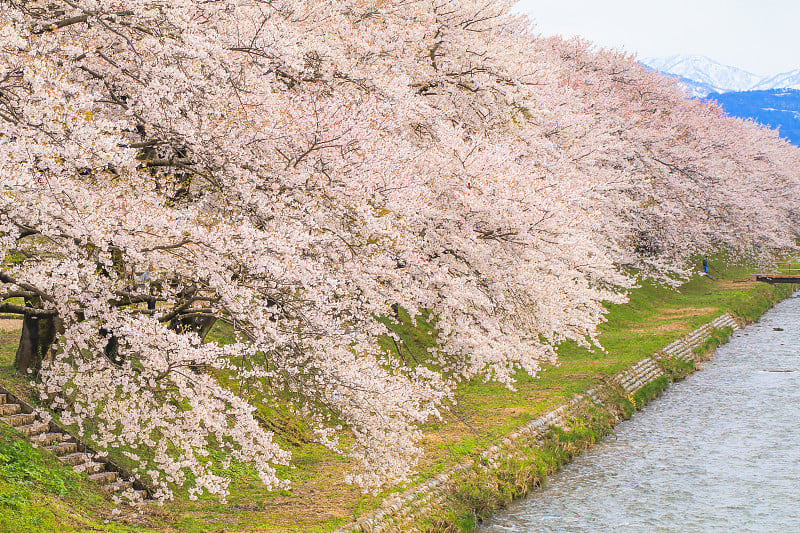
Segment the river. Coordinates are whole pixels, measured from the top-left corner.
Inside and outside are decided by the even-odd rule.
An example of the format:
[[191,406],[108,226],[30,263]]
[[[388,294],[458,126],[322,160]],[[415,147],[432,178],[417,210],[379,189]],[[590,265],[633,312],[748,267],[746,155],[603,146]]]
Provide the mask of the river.
[[767,313],[760,322],[734,334],[729,343],[719,348],[711,361],[703,363],[703,370],[676,384],[628,421],[617,426],[616,433],[577,458],[528,497],[497,513],[479,529],[479,533],[536,532],[729,532],[800,532],[800,297],[789,298]]

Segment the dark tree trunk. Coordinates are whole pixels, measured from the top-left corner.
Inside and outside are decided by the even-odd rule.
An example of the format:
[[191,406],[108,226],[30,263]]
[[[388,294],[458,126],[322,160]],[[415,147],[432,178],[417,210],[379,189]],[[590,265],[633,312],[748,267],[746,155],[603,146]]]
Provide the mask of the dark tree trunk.
[[37,374],[41,366],[41,358],[39,355],[39,325],[40,319],[37,317],[23,315],[23,326],[18,349],[15,358],[15,369],[22,374]]
[[[182,333],[192,331],[198,334],[201,340],[204,340],[217,320],[212,317],[204,317],[182,318],[179,317],[172,320],[169,325],[169,328],[177,332]],[[202,372],[202,368],[198,365],[190,363],[189,368],[193,371],[198,373]]]
[[104,348],[104,355],[116,365],[121,365],[124,361],[124,357],[119,354],[119,343],[117,337],[112,334],[109,334],[109,331],[104,328],[100,328],[99,332],[101,336],[108,336],[108,340]]
[[197,320],[194,322],[198,322],[198,320],[202,323],[198,324],[198,327],[196,331],[200,338],[204,341],[206,337],[213,327],[216,322],[216,318],[202,318]]
[[197,333],[201,340],[205,340],[205,338],[212,328],[216,321],[216,319],[211,317],[205,317],[183,318],[178,317],[172,320],[169,325],[169,328],[176,332],[183,333],[191,331]]
[[39,374],[43,360],[52,356],[53,347],[60,329],[60,321],[58,317],[39,317],[24,315],[22,331],[18,349],[16,353],[14,366],[18,372],[35,376]]

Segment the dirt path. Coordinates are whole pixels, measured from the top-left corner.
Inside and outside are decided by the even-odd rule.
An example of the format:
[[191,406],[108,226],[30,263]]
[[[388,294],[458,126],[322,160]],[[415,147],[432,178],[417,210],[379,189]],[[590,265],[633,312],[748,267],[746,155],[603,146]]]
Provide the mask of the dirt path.
[[0,332],[5,332],[18,331],[22,329],[22,319],[0,319]]

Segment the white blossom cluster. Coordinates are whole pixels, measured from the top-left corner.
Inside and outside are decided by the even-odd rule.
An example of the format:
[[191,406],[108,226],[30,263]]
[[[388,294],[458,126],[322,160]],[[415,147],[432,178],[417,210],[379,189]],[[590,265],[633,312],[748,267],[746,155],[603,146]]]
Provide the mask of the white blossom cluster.
[[[9,0],[0,4],[0,245],[6,259],[0,274],[6,311],[59,319],[59,342],[40,370],[42,392],[66,424],[74,423],[102,449],[120,448],[139,464],[138,473],[167,499],[176,485],[225,497],[229,480],[213,467],[212,448],[253,465],[268,487],[286,487],[274,468],[291,460],[229,381],[258,383],[261,394],[292,405],[327,446],[358,459],[348,479],[370,490],[408,480],[419,454],[419,426],[439,413],[459,381],[482,376],[511,386],[519,368],[532,374],[556,357],[554,346],[566,340],[593,345],[608,302],[621,302],[640,276],[672,281],[686,277],[690,255],[724,250],[762,260],[795,245],[798,226],[800,152],[766,129],[725,116],[714,106],[684,99],[675,86],[627,57],[583,42],[540,38],[506,1],[248,0]],[[438,349],[419,362],[380,349],[376,339],[389,333],[381,320],[398,308],[435,317]],[[223,347],[202,341],[204,323],[228,322],[241,341]],[[25,298],[27,311],[14,307],[10,298]]]

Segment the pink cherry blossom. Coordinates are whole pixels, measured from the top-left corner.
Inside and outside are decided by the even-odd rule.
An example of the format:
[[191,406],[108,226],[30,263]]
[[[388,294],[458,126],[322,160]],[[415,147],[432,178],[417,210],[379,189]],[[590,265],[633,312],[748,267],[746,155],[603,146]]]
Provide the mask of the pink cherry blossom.
[[[274,467],[291,463],[290,453],[277,445],[236,382],[304,417],[324,444],[357,460],[349,479],[370,491],[409,479],[419,455],[420,426],[451,400],[457,383],[478,377],[512,386],[519,368],[533,374],[556,359],[556,346],[567,339],[593,346],[607,304],[624,302],[626,290],[647,277],[676,285],[691,275],[690,256],[722,250],[762,262],[795,246],[798,224],[800,152],[760,126],[727,117],[715,106],[685,99],[674,85],[621,53],[595,49],[590,43],[538,37],[525,18],[508,13],[512,2],[460,0],[383,1],[137,0],[5,1],[0,9],[0,238],[6,259],[0,277],[4,292],[3,311],[26,315],[26,329],[58,343],[41,347],[40,392],[64,423],[74,424],[102,449],[124,448],[140,465],[137,473],[167,499],[176,485],[225,497],[228,480],[211,466],[211,447],[254,466],[267,487],[285,488]],[[416,362],[380,350],[377,339],[390,332],[378,318],[393,316],[398,304],[413,316],[435,316],[439,350]],[[225,346],[202,340],[215,319],[231,325],[239,341]]]

